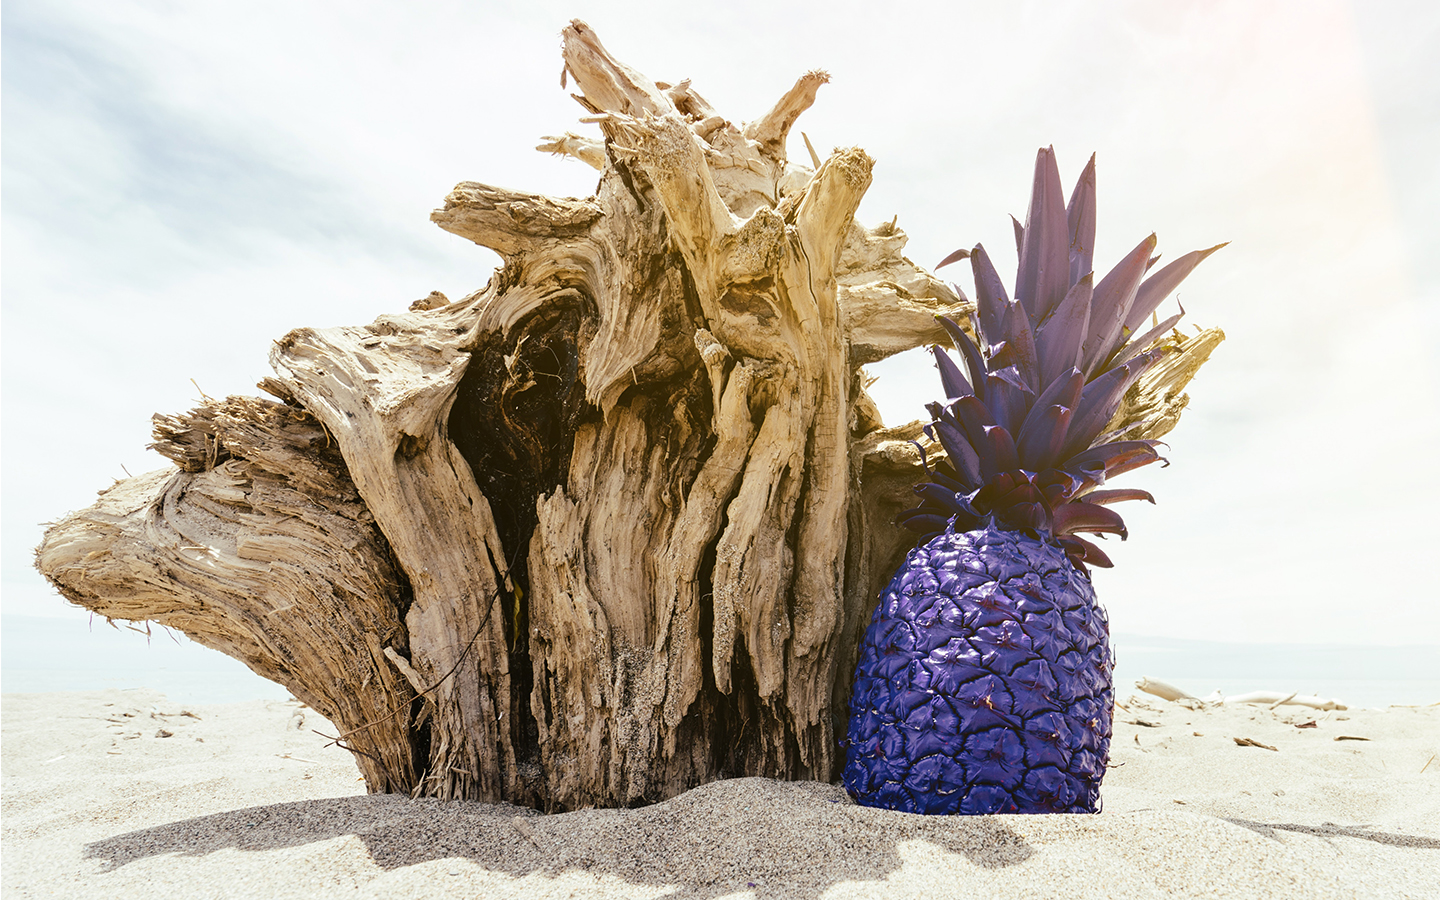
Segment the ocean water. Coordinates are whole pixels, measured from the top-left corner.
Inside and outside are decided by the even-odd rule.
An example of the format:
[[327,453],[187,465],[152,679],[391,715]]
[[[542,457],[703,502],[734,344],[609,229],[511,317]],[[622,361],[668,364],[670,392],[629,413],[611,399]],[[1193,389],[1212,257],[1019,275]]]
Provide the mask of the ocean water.
[[1425,705],[1440,702],[1440,645],[1354,646],[1331,644],[1231,643],[1141,636],[1116,633],[1111,642],[1116,657],[1115,682],[1117,695],[1123,698],[1137,692],[1134,682],[1142,677],[1162,680],[1202,699],[1217,690],[1226,696],[1258,691],[1296,692],[1340,701],[1353,708],[1382,708],[1389,705]]
[[[1354,708],[1440,703],[1440,646],[1352,647],[1342,645],[1226,643],[1120,634],[1112,638],[1117,660],[1115,683],[1121,699],[1135,693],[1134,682],[1142,676],[1165,681],[1201,698],[1218,689],[1225,695],[1264,690],[1313,694],[1339,700]],[[6,616],[0,620],[0,690],[6,693],[148,688],[163,692],[175,702],[212,703],[289,698],[286,689],[254,674],[236,660],[196,644],[182,635],[152,625],[150,636],[98,619]]]
[[254,674],[239,661],[191,641],[182,634],[151,625],[149,636],[117,622],[113,627],[103,618],[78,615],[65,617],[5,616],[0,621],[0,692],[17,693],[143,688],[159,690],[176,703],[226,703],[260,699],[289,699],[290,693],[279,685]]

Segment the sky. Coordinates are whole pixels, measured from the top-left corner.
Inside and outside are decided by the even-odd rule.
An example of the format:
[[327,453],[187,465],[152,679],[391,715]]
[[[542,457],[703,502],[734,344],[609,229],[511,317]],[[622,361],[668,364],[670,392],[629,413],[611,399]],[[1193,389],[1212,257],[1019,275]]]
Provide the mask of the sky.
[[[587,20],[613,54],[657,80],[689,79],[717,110],[738,123],[762,114],[807,69],[824,68],[833,78],[798,124],[790,155],[805,160],[800,130],[819,148],[862,146],[877,162],[859,217],[867,225],[898,217],[912,260],[929,267],[955,248],[984,242],[1004,274],[1015,266],[1009,213],[1024,217],[1036,148],[1054,145],[1067,191],[1092,152],[1098,153],[1098,267],[1102,273],[1152,230],[1167,258],[1230,240],[1180,288],[1188,325],[1224,327],[1228,338],[1190,387],[1191,403],[1166,452],[1171,465],[1128,474],[1122,484],[1150,489],[1158,505],[1128,504],[1129,542],[1106,547],[1117,566],[1094,577],[1116,632],[1202,640],[1387,645],[1440,642],[1440,585],[1434,578],[1430,512],[1440,505],[1440,482],[1431,473],[1440,440],[1440,153],[1440,5],[1416,2],[772,3],[433,2],[424,4],[143,0],[5,0],[3,8],[3,254],[0,378],[3,613],[83,620],[30,567],[43,524],[87,505],[113,480],[168,465],[147,449],[152,412],[181,412],[205,395],[256,394],[271,341],[294,327],[362,324],[438,290],[456,299],[485,284],[498,258],[427,221],[453,185],[465,179],[560,196],[588,196],[597,177],[586,165],[534,151],[543,135],[594,131],[560,82],[560,30],[572,17]],[[919,418],[940,389],[930,359],[915,353],[872,367],[875,396],[889,425]],[[967,270],[941,270],[970,292]]]

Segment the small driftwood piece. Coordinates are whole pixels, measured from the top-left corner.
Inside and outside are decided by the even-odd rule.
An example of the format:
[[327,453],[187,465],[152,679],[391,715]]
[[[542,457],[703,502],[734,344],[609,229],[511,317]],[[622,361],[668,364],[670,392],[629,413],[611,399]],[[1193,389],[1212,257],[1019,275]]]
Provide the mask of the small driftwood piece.
[[[934,315],[968,318],[971,303],[902,255],[906,237],[892,222],[868,229],[853,217],[872,176],[869,156],[844,148],[808,167],[786,159],[786,136],[828,77],[808,72],[760,118],[736,126],[686,83],[656,83],[612,57],[580,21],[563,31],[565,74],[602,139],[555,136],[540,149],[576,157],[601,173],[592,197],[552,198],[465,181],[431,217],[440,227],[499,253],[505,262],[485,288],[453,303],[438,293],[364,326],[295,330],[274,344],[264,388],[280,402],[237,397],[155,420],[156,447],[178,467],[121,482],[47,532],[36,563],[67,599],[112,619],[157,621],[242,660],[332,720],[374,791],[519,803],[549,810],[656,802],[718,777],[835,778],[856,645],[880,588],[912,541],[891,519],[913,501],[920,423],[886,430],[864,387],[863,364],[946,338]],[[1190,337],[1169,370],[1129,397],[1115,424],[1163,434],[1202,340]]]
[[1199,700],[1192,695],[1166,682],[1146,677],[1143,677],[1136,682],[1136,688],[1169,701],[1192,700]]
[[1242,694],[1222,697],[1217,700],[1227,705],[1251,704],[1256,705],[1266,705],[1273,709],[1281,705],[1295,705],[1320,710],[1347,710],[1346,705],[1336,699],[1321,698],[1315,695],[1297,695],[1293,692],[1288,694],[1272,691],[1255,691]]

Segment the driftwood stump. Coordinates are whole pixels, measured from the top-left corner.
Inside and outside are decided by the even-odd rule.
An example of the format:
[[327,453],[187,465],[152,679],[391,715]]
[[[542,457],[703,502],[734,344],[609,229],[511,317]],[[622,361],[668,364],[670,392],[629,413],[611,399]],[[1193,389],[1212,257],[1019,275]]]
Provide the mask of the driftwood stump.
[[[866,393],[861,365],[946,337],[933,315],[969,316],[968,300],[902,256],[906,236],[890,223],[867,229],[853,219],[873,165],[861,149],[838,150],[812,168],[786,161],[786,136],[827,76],[809,72],[764,116],[738,127],[713,110],[688,83],[655,83],[610,56],[589,27],[577,21],[564,30],[564,65],[604,142],[566,135],[541,145],[599,168],[597,193],[586,199],[552,198],[464,182],[431,217],[440,227],[498,252],[505,261],[485,288],[453,304],[438,294],[365,326],[295,330],[276,343],[262,388],[277,398],[210,401],[185,416],[155,418],[156,448],[179,466],[119,483],[48,531],[36,562],[67,599],[111,618],[158,621],[237,658],[323,713],[341,730],[371,790],[520,803],[549,810],[652,803],[718,777],[835,778],[857,639],[880,588],[912,540],[890,520],[913,500],[919,423],[887,431]],[[1179,387],[1208,350],[1197,337],[1126,408],[1143,419],[1179,409]]]

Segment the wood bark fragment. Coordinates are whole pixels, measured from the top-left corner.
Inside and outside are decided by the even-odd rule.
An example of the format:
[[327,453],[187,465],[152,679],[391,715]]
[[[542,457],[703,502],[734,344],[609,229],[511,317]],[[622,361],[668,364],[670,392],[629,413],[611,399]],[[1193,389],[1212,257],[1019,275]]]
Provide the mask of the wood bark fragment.
[[314,417],[297,408],[251,397],[207,403],[186,416],[156,416],[156,450],[175,461],[179,470],[162,470],[122,481],[101,493],[98,503],[50,527],[36,563],[66,599],[113,619],[151,620],[183,632],[197,642],[240,659],[254,671],[283,685],[342,729],[371,791],[406,790],[416,777],[409,727],[413,691],[385,655],[410,652],[403,614],[410,601],[409,585],[351,480],[336,445]]
[[1170,348],[1169,352],[1128,389],[1119,409],[1106,430],[1129,439],[1159,439],[1176,427],[1189,399],[1182,391],[1226,335],[1218,328],[1209,328],[1191,336],[1175,331],[1157,340],[1155,346]]

